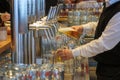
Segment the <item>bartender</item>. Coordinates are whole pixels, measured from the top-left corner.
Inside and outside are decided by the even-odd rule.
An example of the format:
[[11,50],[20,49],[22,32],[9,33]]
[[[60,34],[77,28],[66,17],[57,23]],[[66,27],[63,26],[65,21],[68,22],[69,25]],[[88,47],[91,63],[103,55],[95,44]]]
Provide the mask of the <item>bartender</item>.
[[72,50],[66,49],[64,49],[58,50],[56,55],[61,57],[63,60],[67,60],[73,58],[77,56],[88,57],[93,57],[97,62],[97,67],[96,72],[97,76],[97,80],[120,80],[120,0],[106,0],[103,2],[107,4],[106,5],[103,10],[99,19],[99,22],[90,22],[86,24],[78,26],[71,27],[80,33],[86,33],[90,31],[95,31],[95,39],[92,41],[84,45],[78,47]]

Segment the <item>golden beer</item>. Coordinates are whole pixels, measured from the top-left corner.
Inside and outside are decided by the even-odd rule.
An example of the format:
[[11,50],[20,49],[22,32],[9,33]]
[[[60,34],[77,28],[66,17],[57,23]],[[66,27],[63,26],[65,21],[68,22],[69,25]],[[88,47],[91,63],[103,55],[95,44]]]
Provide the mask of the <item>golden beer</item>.
[[70,37],[75,39],[79,39],[81,34],[73,29],[71,28],[60,28],[58,31],[64,34],[65,34]]

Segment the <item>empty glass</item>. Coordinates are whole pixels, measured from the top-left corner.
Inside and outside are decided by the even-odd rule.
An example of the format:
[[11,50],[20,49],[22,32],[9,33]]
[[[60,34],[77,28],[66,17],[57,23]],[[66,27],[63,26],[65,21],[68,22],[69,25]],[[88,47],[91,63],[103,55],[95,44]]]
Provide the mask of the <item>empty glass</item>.
[[7,27],[1,27],[0,25],[0,41],[3,41],[7,39]]

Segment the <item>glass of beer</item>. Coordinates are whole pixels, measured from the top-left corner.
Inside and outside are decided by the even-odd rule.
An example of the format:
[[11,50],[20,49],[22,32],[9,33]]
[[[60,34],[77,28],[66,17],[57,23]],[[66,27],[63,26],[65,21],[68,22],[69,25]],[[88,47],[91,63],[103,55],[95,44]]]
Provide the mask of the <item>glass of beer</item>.
[[65,34],[70,37],[75,39],[79,39],[81,35],[80,33],[73,29],[69,27],[67,28],[60,28],[58,31],[64,34]]

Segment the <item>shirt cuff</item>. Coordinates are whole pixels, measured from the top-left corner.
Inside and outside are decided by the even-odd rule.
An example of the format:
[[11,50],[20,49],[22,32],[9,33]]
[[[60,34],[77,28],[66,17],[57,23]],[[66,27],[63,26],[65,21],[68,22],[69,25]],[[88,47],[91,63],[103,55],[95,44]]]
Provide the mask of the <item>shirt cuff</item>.
[[92,29],[88,26],[91,26],[89,24],[85,24],[81,26],[83,26],[83,34],[86,34]]
[[73,57],[80,56],[80,52],[79,48],[79,47],[72,50]]

